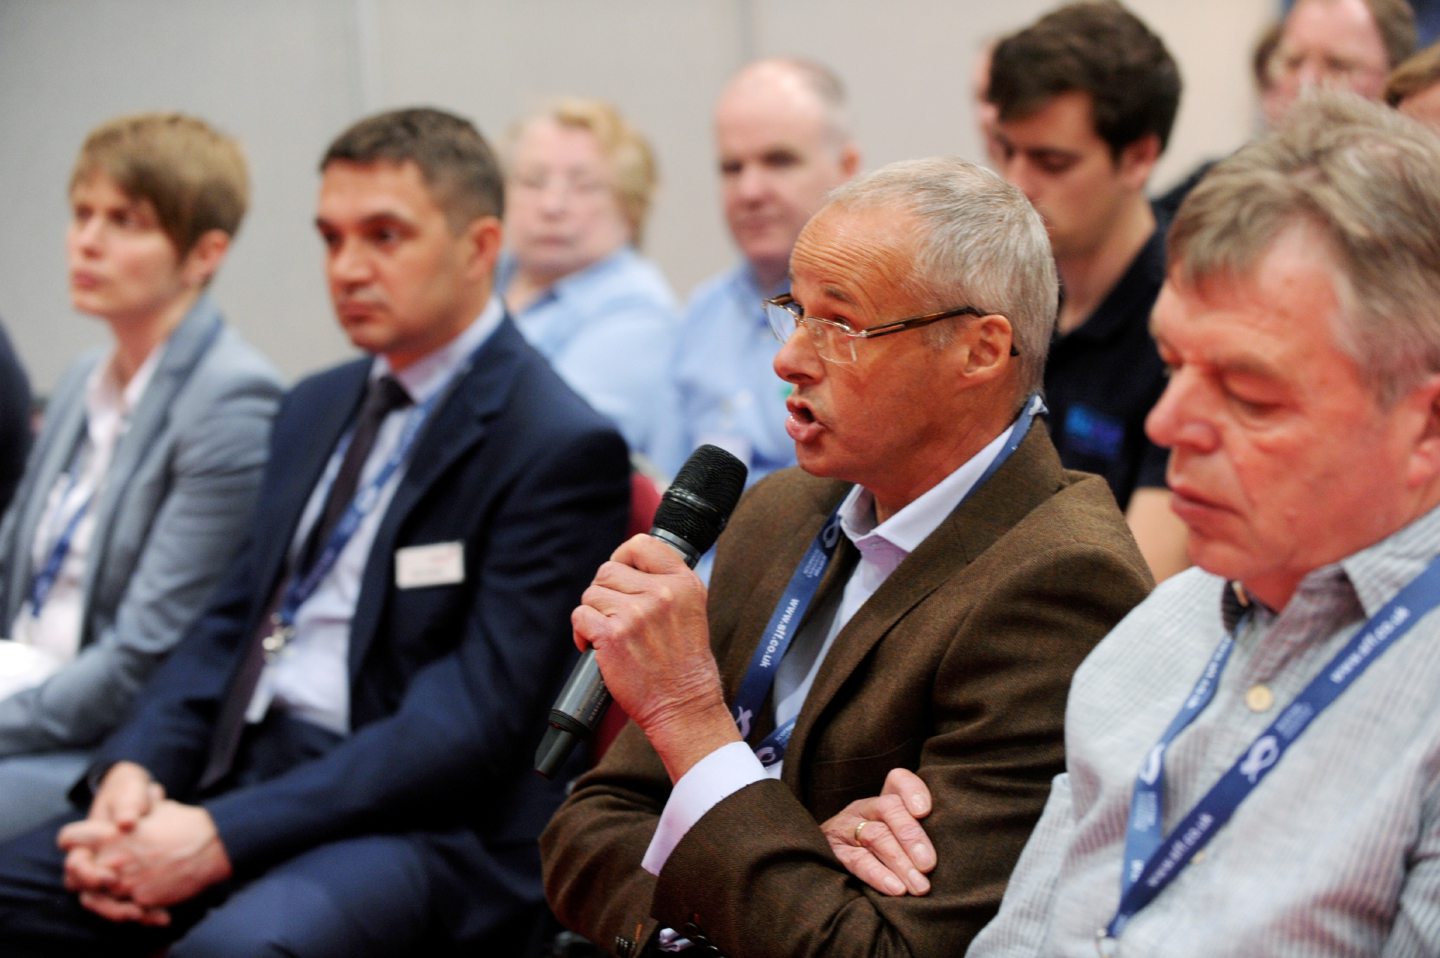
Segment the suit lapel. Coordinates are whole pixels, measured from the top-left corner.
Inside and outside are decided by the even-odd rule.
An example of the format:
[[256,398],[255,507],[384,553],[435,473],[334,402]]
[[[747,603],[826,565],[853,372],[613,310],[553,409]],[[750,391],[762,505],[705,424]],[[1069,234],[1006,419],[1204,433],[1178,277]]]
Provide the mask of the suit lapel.
[[[206,296],[202,296],[168,338],[154,373],[116,446],[114,455],[95,503],[95,525],[89,548],[91,557],[103,558],[120,511],[118,507],[137,471],[156,440],[167,428],[176,398],[221,332],[222,321],[218,311]],[[86,568],[84,586],[86,596],[95,594],[95,580],[103,571],[104,561],[89,561]],[[82,637],[88,629],[88,623],[82,623]]]
[[273,584],[285,570],[289,549],[307,505],[337,444],[354,417],[365,391],[372,360],[362,359],[340,368],[334,384],[325,383],[326,395],[334,401],[311,404],[293,414],[303,422],[303,441],[287,443],[288,449],[272,448],[273,453],[284,457],[284,463],[271,462],[267,468],[270,474],[277,477],[274,488],[275,501],[266,503],[265,514],[284,517],[285,525],[281,528],[265,530],[263,539],[268,547],[258,566]]
[[356,676],[379,624],[381,607],[389,591],[395,553],[407,521],[434,486],[458,460],[474,455],[473,448],[483,440],[489,420],[503,410],[521,361],[523,340],[511,321],[506,319],[492,332],[468,369],[464,369],[425,425],[394,496],[383,517],[368,558],[352,624],[348,655],[351,678]]
[[48,414],[54,417],[45,427],[46,442],[35,453],[35,475],[27,478],[16,494],[15,503],[23,503],[23,513],[17,516],[17,527],[11,543],[10,567],[7,571],[6,611],[5,620],[0,623],[0,634],[7,634],[26,597],[34,573],[33,548],[39,525],[56,482],[68,467],[85,430],[85,392],[90,377],[103,355],[97,353],[70,379],[71,391],[66,395],[54,397]]
[[[741,684],[758,644],[764,640],[769,619],[784,593],[786,587],[814,539],[851,486],[839,481],[817,487],[811,483],[798,486],[791,502],[781,505],[776,511],[796,522],[785,543],[776,543],[773,559],[757,581],[740,622],[733,633],[736,638],[721,650],[720,670],[731,681],[725,690],[726,699],[733,707]],[[817,609],[823,609],[843,587],[854,565],[855,549],[842,535],[835,553],[797,630],[806,628]],[[747,739],[755,745],[774,728],[773,686]]]
[[837,699],[841,687],[857,672],[876,644],[888,637],[905,615],[962,572],[1064,482],[1057,456],[1042,425],[1037,422],[1012,456],[984,485],[974,490],[896,570],[842,629],[824,660],[800,713],[787,753],[782,777],[798,790],[805,763],[801,761],[810,734],[830,703]]

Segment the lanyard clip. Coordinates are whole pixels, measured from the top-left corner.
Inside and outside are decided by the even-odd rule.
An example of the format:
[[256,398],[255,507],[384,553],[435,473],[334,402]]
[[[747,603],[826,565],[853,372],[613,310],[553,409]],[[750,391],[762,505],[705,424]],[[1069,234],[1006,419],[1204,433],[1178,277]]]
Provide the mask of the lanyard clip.
[[266,662],[273,662],[282,654],[295,632],[293,625],[285,624],[278,612],[271,615],[272,631],[261,640]]

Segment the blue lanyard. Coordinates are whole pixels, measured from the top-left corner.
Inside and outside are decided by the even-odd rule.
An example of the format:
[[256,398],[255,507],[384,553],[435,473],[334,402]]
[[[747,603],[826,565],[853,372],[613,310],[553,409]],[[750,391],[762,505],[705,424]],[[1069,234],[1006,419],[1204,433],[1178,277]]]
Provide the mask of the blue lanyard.
[[1364,624],[1356,634],[1244,752],[1165,839],[1160,838],[1164,752],[1175,736],[1209,704],[1235,639],[1228,635],[1221,643],[1185,705],[1149,755],[1136,781],[1127,831],[1125,867],[1122,871],[1120,903],[1113,919],[1099,935],[1101,942],[1118,938],[1132,917],[1156,898],[1228,820],[1310,724],[1372,664],[1418,621],[1440,604],[1440,561],[1439,557]]
[[1140,877],[1146,864],[1162,844],[1161,810],[1165,756],[1172,742],[1213,700],[1220,675],[1234,646],[1234,636],[1226,634],[1215,651],[1196,685],[1160,739],[1147,754],[1146,761],[1137,776],[1132,798],[1125,846],[1124,871],[1122,878],[1122,894]]
[[[51,591],[58,579],[63,563],[71,548],[80,523],[87,512],[94,496],[93,492],[86,496],[74,513],[66,520],[41,569],[32,578],[28,595],[31,619],[38,619]],[[56,506],[57,514],[78,483],[78,471],[73,469],[69,475],[69,481]]]
[[383,489],[406,460],[439,396],[448,391],[439,390],[409,414],[401,437],[395,448],[372,479],[358,490],[326,542],[321,554],[303,575],[292,576],[275,617],[275,624],[279,630],[292,631],[300,608],[314,593],[366,517],[378,503]]
[[[831,514],[806,552],[786,587],[757,646],[737,694],[734,710],[736,722],[742,737],[748,740],[753,718],[763,706],[779,667],[833,557],[841,532],[838,510]],[[794,720],[773,732],[754,750],[766,767],[782,759]]]
[[[751,660],[736,696],[734,716],[742,738],[748,740],[753,718],[763,706],[781,662],[818,589],[819,584],[832,558],[841,533],[838,509],[825,523],[804,555],[781,596]],[[1026,408],[1017,421],[1010,438],[981,476],[966,494],[966,498],[985,483],[1011,455],[1027,434],[1034,419],[1045,407],[1039,395],[1027,399]],[[768,767],[782,761],[797,720],[793,717],[769,733],[754,750],[762,765]]]

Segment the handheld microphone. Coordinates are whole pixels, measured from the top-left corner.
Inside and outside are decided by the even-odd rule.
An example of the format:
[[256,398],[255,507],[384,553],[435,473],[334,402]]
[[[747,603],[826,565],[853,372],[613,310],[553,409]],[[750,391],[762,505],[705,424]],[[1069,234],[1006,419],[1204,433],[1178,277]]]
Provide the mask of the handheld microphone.
[[[744,488],[748,468],[731,454],[714,445],[702,445],[690,455],[661,499],[649,534],[677,550],[692,569],[703,553],[711,547],[725,525]],[[585,651],[551,709],[548,728],[536,755],[535,770],[547,778],[553,777],[579,740],[592,736],[612,698],[604,684],[593,649]]]

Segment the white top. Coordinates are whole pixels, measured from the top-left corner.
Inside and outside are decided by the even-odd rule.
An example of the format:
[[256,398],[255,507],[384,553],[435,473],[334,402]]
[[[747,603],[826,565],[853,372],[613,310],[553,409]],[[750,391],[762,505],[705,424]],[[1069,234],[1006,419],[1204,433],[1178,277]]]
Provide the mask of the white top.
[[102,494],[106,476],[118,444],[128,428],[129,421],[155,371],[165,347],[163,343],[152,351],[126,385],[121,386],[114,371],[115,353],[96,366],[88,379],[86,397],[86,431],[68,469],[58,477],[48,496],[32,545],[31,575],[43,569],[67,526],[82,507],[86,510],[78,522],[54,584],[36,617],[27,598],[11,628],[11,637],[51,660],[56,668],[72,660],[78,651],[84,608],[84,584],[89,553],[95,526],[95,500]]

